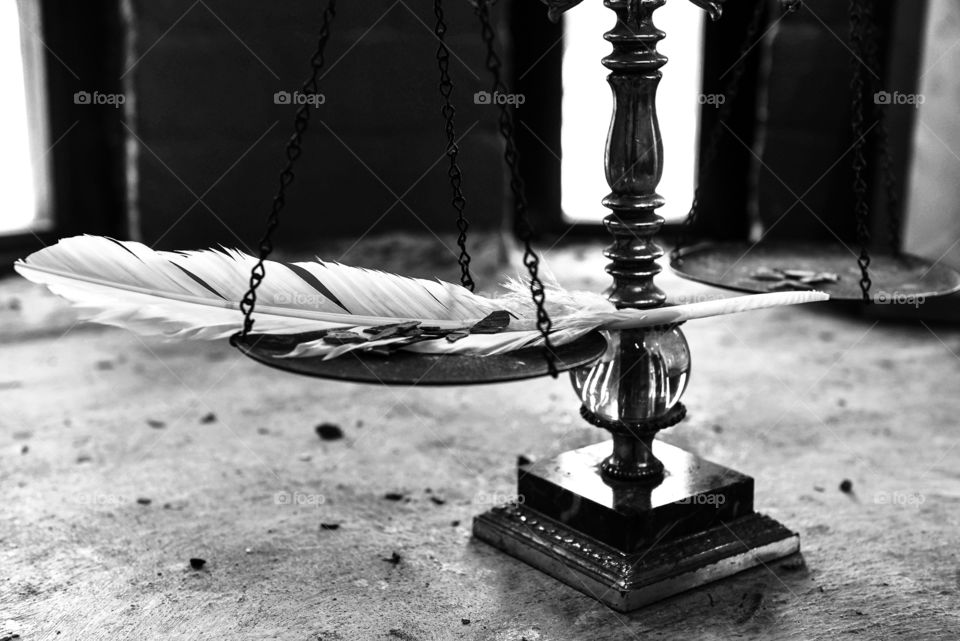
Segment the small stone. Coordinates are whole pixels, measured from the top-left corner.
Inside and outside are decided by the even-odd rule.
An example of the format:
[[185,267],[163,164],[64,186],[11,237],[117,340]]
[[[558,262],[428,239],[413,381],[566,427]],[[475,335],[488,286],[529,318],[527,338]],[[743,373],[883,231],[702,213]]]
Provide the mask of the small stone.
[[383,498],[390,501],[402,501],[406,496],[402,493],[392,492],[384,494]]
[[79,463],[86,463],[92,461],[92,457],[90,455],[82,454],[77,457],[76,462]]
[[825,488],[822,486],[818,485],[814,485],[813,488],[816,492],[820,492],[821,493],[825,491]]
[[462,618],[461,621],[462,625],[469,625],[471,622],[471,620],[467,618]]
[[326,344],[341,345],[367,342],[367,338],[358,334],[348,331],[330,331],[322,339]]
[[765,267],[760,267],[749,275],[752,280],[777,282],[783,280],[784,276],[782,272]]
[[321,523],[320,528],[324,530],[334,531],[340,528],[340,523]]
[[499,333],[505,330],[508,326],[511,318],[509,312],[501,310],[490,314],[470,328],[470,333],[475,334],[492,334]]
[[146,423],[150,427],[154,429],[160,429],[164,428],[167,424],[163,421],[154,419],[147,419]]
[[458,520],[454,520],[449,524],[453,527],[457,527],[459,526],[461,522]]
[[205,565],[207,560],[200,558],[190,558],[189,561],[190,567],[195,570],[201,570]]
[[792,280],[790,281],[783,281],[768,287],[768,291],[815,291],[814,287],[801,282]]
[[398,565],[402,559],[401,555],[394,551],[390,557],[386,557],[382,559],[382,560],[394,565]]
[[439,506],[445,504],[446,500],[436,496],[431,496],[430,499],[434,504]]
[[214,413],[210,412],[202,417],[199,422],[202,424],[209,424],[213,423],[217,421],[217,417]]
[[28,453],[29,451],[29,446],[27,445],[23,445],[20,451],[22,456]]
[[253,549],[248,547],[249,548],[245,548],[245,554],[251,554],[253,553]]
[[418,320],[363,329],[364,333],[370,334],[370,340],[376,340],[388,338],[395,336],[407,336],[414,335],[420,324]]
[[839,486],[840,491],[847,494],[851,493],[853,488],[853,484],[851,480],[847,479],[844,479]]
[[343,430],[337,425],[330,423],[323,423],[315,426],[315,432],[321,440],[329,441],[342,439],[344,435]]
[[152,500],[149,498],[144,497],[140,497],[136,499],[136,502],[141,505],[147,506],[151,504]]

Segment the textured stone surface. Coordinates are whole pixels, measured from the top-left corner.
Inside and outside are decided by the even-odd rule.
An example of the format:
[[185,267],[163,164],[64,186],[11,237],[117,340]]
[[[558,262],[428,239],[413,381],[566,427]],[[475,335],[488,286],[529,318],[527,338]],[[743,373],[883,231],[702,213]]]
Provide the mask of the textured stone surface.
[[[581,421],[567,380],[455,389],[385,389],[303,379],[259,367],[222,344],[165,343],[114,330],[74,324],[72,313],[51,296],[18,279],[0,282],[0,488],[0,627],[17,627],[23,639],[166,638],[570,640],[675,639],[924,639],[957,638],[960,487],[957,423],[960,332],[954,329],[874,322],[811,308],[769,311],[687,324],[694,362],[686,422],[663,433],[663,439],[757,478],[757,507],[800,532],[805,565],[762,567],[628,615],[616,614],[579,593],[470,538],[470,518],[514,493],[516,455],[546,456],[603,439],[603,434]],[[605,285],[597,246],[554,251],[554,266],[563,282],[598,289]],[[426,247],[395,253],[368,245],[367,259],[389,269],[405,270],[396,255],[426,255]],[[342,426],[344,439],[322,442],[313,429],[324,421]],[[662,286],[682,297],[704,291],[664,277]],[[202,571],[189,568],[192,556],[207,560]],[[838,489],[844,478],[853,482],[851,494]],[[296,504],[277,503],[279,492]]]

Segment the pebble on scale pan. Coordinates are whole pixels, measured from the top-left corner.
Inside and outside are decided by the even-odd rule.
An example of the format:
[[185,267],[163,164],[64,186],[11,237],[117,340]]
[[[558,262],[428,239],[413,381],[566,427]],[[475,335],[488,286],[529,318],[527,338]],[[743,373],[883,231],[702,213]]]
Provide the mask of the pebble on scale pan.
[[830,272],[818,272],[810,270],[773,268],[762,266],[752,272],[749,276],[752,280],[768,283],[767,289],[773,291],[814,290],[816,285],[822,285],[839,282],[840,278],[838,274]]

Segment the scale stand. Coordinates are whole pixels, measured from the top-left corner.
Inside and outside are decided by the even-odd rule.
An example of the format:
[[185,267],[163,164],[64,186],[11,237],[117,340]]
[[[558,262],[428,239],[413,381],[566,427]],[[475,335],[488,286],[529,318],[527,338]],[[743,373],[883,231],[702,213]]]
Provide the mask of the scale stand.
[[[554,458],[518,466],[518,503],[496,508],[474,519],[474,536],[524,561],[617,610],[627,611],[799,551],[799,535],[753,509],[753,479],[654,439],[656,433],[683,420],[686,410],[679,401],[689,377],[690,353],[680,326],[668,325],[613,333],[613,359],[571,372],[585,421],[612,432],[613,440],[560,454]],[[654,26],[652,15],[667,0],[603,0],[617,15],[617,25],[605,35],[614,51],[603,60],[614,95],[614,115],[607,142],[606,177],[612,191],[602,202],[612,212],[603,221],[615,240],[604,252],[611,261],[606,270],[614,279],[608,298],[622,308],[652,308],[662,305],[667,297],[652,281],[660,269],[656,262],[664,253],[652,240],[664,221],[655,211],[665,203],[655,191],[662,174],[662,143],[654,102],[665,59],[655,47],[665,35]],[[580,0],[544,0],[555,17]],[[718,15],[720,1],[691,0]]]

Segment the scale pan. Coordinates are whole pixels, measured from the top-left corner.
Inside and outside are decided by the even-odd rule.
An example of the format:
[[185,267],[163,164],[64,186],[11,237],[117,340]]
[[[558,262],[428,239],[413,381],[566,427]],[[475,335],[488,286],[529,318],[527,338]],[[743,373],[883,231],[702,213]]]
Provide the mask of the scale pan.
[[[835,300],[859,301],[863,299],[859,283],[861,275],[856,260],[857,256],[842,245],[826,245],[783,243],[706,243],[683,249],[670,266],[679,276],[710,285],[744,292],[767,293],[776,282],[758,280],[752,277],[759,272],[779,269],[832,273],[840,277],[838,281],[811,284],[813,288],[827,293]],[[874,301],[894,303],[914,297],[930,298],[960,291],[960,274],[945,265],[907,254],[897,256],[871,253],[872,261],[869,268],[872,285],[870,292]]]
[[[293,349],[296,344],[311,339],[309,334],[291,335],[250,334],[246,337],[235,337],[230,341],[249,357],[263,364],[289,372],[322,378],[352,382],[388,385],[433,386],[467,385],[513,381],[549,375],[547,365],[540,347],[529,348],[501,355],[483,357],[462,355],[434,355],[400,351],[387,356],[354,351],[327,361],[319,357],[295,358],[278,358]],[[577,341],[555,348],[557,370],[564,371],[591,364],[606,352],[606,341],[599,332],[592,332]]]

